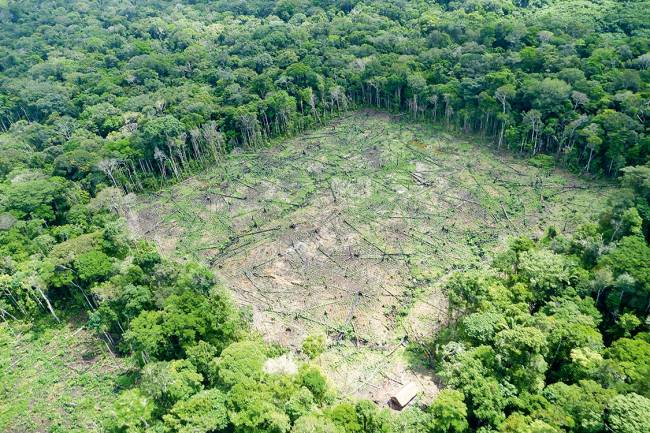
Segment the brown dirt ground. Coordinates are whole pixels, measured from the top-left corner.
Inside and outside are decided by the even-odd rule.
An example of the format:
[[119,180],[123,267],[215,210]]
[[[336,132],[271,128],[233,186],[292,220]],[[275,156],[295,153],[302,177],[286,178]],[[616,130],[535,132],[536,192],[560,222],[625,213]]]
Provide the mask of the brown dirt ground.
[[[417,381],[428,399],[437,392],[436,379],[406,362],[402,343],[431,336],[446,320],[446,303],[440,287],[451,271],[484,264],[502,241],[516,233],[541,234],[548,224],[571,231],[581,220],[577,216],[594,214],[607,194],[606,186],[590,184],[561,171],[545,172],[520,161],[420,125],[397,123],[388,114],[365,111],[349,114],[320,129],[255,154],[232,155],[222,167],[216,167],[157,194],[140,198],[124,214],[133,232],[151,240],[168,256],[198,258],[211,266],[241,305],[251,307],[255,326],[266,338],[299,349],[304,337],[315,332],[328,332],[330,347],[318,360],[343,395],[366,397],[382,403],[405,382]],[[603,199],[592,200],[597,190]]]

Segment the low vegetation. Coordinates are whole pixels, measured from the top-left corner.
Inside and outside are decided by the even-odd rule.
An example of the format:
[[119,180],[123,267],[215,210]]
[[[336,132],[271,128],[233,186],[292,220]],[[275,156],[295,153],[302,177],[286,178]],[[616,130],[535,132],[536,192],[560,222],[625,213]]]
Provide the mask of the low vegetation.
[[110,419],[110,415],[115,399],[115,393],[132,386],[133,379],[126,359],[114,356],[94,333],[85,328],[84,324],[73,320],[65,324],[55,324],[42,320],[33,324],[21,324],[13,323],[11,327],[0,326],[0,424],[0,430],[4,432],[34,432],[41,431],[77,433],[100,430],[102,425]]

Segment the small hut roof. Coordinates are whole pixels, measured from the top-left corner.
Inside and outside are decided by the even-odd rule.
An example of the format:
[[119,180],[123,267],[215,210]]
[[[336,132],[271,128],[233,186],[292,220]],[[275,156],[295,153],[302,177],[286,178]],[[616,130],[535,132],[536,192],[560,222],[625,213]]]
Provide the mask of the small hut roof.
[[407,405],[414,399],[417,394],[419,390],[417,384],[414,382],[410,382],[404,386],[396,393],[391,397],[390,401],[393,406],[397,409],[401,409]]

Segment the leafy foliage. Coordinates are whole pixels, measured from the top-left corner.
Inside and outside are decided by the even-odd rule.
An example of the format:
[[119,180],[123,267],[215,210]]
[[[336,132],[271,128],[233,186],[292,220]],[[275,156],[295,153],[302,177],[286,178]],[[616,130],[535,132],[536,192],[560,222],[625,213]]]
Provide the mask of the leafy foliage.
[[[634,393],[647,394],[648,370],[645,353],[648,348],[647,319],[643,319],[649,298],[645,290],[644,273],[650,269],[644,255],[648,245],[639,230],[624,236],[608,236],[611,225],[603,224],[597,227],[588,224],[568,238],[551,229],[540,241],[515,239],[509,249],[495,257],[493,270],[459,274],[449,279],[446,288],[455,322],[437,336],[434,352],[439,373],[451,387],[461,392],[445,408],[461,414],[464,407],[468,416],[459,417],[459,426],[442,428],[462,428],[465,419],[471,429],[491,428],[501,431],[595,432],[629,428],[635,431],[640,415],[629,415],[635,420],[623,421],[624,414],[632,414],[645,397]],[[614,197],[611,205],[625,209],[620,197]],[[598,240],[601,246],[595,249],[588,239]],[[627,201],[627,210],[635,209],[635,202]],[[611,418],[611,407],[622,418]],[[622,189],[623,198],[630,192]],[[611,215],[612,207],[603,216]]]
[[[649,1],[483,0],[459,1],[318,0],[150,2],[26,0],[19,2],[0,1],[0,249],[0,319],[6,323],[85,321],[113,354],[131,357],[137,367],[137,383],[118,395],[105,429],[115,432],[259,432],[388,433],[392,431],[437,432],[604,432],[639,433],[649,431],[650,347],[648,311],[650,300],[650,137],[648,130],[650,54]],[[598,221],[567,236],[552,228],[541,240],[518,238],[486,268],[451,276],[446,286],[451,322],[433,337],[434,366],[447,387],[427,411],[414,411],[398,421],[368,401],[336,402],[327,380],[315,366],[304,363],[295,375],[268,373],[264,367],[271,350],[251,335],[244,317],[207,268],[193,262],[176,263],[163,259],[150,243],[133,241],[118,216],[128,215],[128,194],[158,188],[210,164],[224,164],[225,154],[234,149],[256,150],[277,137],[303,131],[356,106],[409,114],[410,119],[482,135],[492,147],[531,157],[531,164],[549,171],[557,163],[587,175],[621,177],[622,188]],[[316,359],[326,344],[322,336],[309,336],[302,347],[307,357]]]

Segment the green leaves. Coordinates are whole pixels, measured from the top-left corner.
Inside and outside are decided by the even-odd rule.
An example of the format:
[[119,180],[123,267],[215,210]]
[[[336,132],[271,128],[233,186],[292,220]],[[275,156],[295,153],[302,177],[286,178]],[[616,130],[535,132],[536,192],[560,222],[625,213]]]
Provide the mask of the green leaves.
[[228,394],[227,404],[230,421],[237,430],[242,431],[254,431],[262,433],[282,433],[287,432],[290,428],[290,421],[288,416],[279,407],[274,404],[273,394],[267,386],[261,385],[252,381],[244,381],[234,385]]
[[143,430],[151,420],[153,416],[154,406],[153,399],[144,395],[139,389],[135,388],[124,392],[120,395],[114,405],[111,418],[108,424],[108,428],[116,432],[125,433],[135,433]]
[[634,338],[622,338],[614,342],[611,347],[607,349],[605,356],[608,361],[604,364],[602,373],[608,382],[622,391],[632,391],[637,392],[647,397],[650,397],[650,388],[647,387],[650,383],[650,343],[647,332],[644,334],[640,334]]
[[144,311],[131,322],[129,330],[125,332],[124,337],[126,343],[131,349],[137,357],[137,363],[145,364],[151,359],[165,359],[166,355],[165,347],[167,344],[165,335],[162,324],[163,317],[161,311]]
[[162,310],[154,311],[145,311],[132,321],[130,328],[125,334],[125,341],[135,352],[137,357],[141,362],[145,362],[149,359],[156,360],[166,360],[184,357],[187,350],[200,341],[204,341],[210,344],[219,352],[226,346],[240,337],[243,331],[243,326],[237,311],[225,293],[215,292],[208,296],[184,290],[180,295],[172,295],[168,297]]
[[37,176],[36,178],[28,180],[13,182],[11,186],[3,185],[2,190],[4,196],[0,204],[5,209],[13,214],[20,219],[42,219],[48,222],[54,221],[59,216],[60,218],[70,205],[65,191],[72,186],[62,178],[48,178]]
[[185,400],[182,400],[176,403],[167,414],[163,416],[164,424],[170,432],[177,433],[206,433],[223,430],[227,427],[229,422],[225,405],[225,394],[217,389],[210,389],[197,393]]
[[543,376],[548,366],[544,358],[548,345],[545,335],[538,328],[523,326],[517,326],[500,332],[495,336],[495,348],[498,360],[502,369],[500,373],[520,389],[542,390],[544,383]]
[[[499,256],[496,262],[503,274],[489,279],[477,271],[451,277],[447,287],[453,312],[464,312],[458,322],[439,335],[439,344],[447,344],[436,352],[441,359],[440,373],[448,385],[461,392],[468,422],[472,427],[489,425],[503,432],[552,432],[567,431],[585,433],[600,432],[607,428],[605,412],[612,399],[619,393],[634,392],[645,394],[650,380],[650,368],[644,360],[650,356],[645,353],[648,348],[647,334],[642,332],[631,338],[643,326],[638,317],[630,312],[619,314],[622,309],[641,308],[644,285],[639,283],[650,260],[641,260],[647,245],[641,236],[625,236],[597,261],[593,259],[577,261],[570,254],[583,254],[583,249],[602,248],[602,229],[593,224],[583,228],[571,239],[560,239],[557,234],[536,244],[530,241],[512,243],[509,250]],[[637,417],[636,408],[620,407],[621,417]],[[449,402],[444,408],[450,410],[456,405]],[[619,430],[623,424],[615,417]],[[455,428],[447,425],[440,430]],[[588,295],[582,298],[576,292]]]
[[507,328],[507,323],[504,315],[493,311],[473,313],[467,316],[462,319],[462,329],[467,338],[477,345],[488,344],[492,344],[497,333]]
[[429,408],[429,412],[432,418],[429,424],[429,431],[432,433],[461,433],[466,431],[469,426],[467,420],[467,408],[464,402],[464,397],[462,393],[458,391],[449,389],[445,389],[438,394]]
[[215,363],[219,383],[225,387],[229,388],[238,383],[250,380],[256,381],[261,379],[263,372],[263,366],[266,359],[265,350],[263,346],[259,343],[254,341],[244,341],[231,344],[222,352],[220,357]]
[[344,430],[339,427],[330,420],[324,417],[311,414],[307,414],[297,419],[292,428],[290,433],[344,433]]
[[465,351],[462,347],[458,347],[459,343],[449,343],[445,349],[446,355],[443,361],[441,373],[448,385],[462,392],[465,396],[464,400],[468,410],[468,416],[481,424],[496,426],[506,418],[503,411],[507,403],[506,394],[510,391],[500,384],[496,377],[497,360],[495,351],[487,346],[481,346]]
[[647,300],[650,295],[650,248],[641,236],[629,236],[620,240],[612,250],[599,261],[599,265],[611,269],[616,277],[629,276],[624,279],[620,279],[608,296],[608,303],[614,311],[624,307],[629,307],[642,314],[647,306]]
[[167,115],[160,117],[156,117],[148,121],[143,127],[141,135],[141,148],[144,155],[148,158],[153,159],[155,149],[157,148],[161,150],[165,149],[169,141],[177,138],[181,133],[185,131],[185,126],[177,119],[171,115]]
[[186,400],[197,392],[202,389],[202,382],[203,378],[200,374],[196,372],[195,368],[188,360],[175,360],[167,362],[153,362],[146,365],[142,371],[142,379],[140,387],[143,393],[153,399],[159,408],[168,409],[178,402]]
[[[332,397],[326,380],[316,368],[303,366],[295,377],[263,372],[267,352],[261,342],[241,341],[247,330],[236,307],[224,293],[215,290],[212,272],[194,263],[180,267],[164,261],[150,245],[134,245],[112,219],[129,204],[115,191],[131,192],[159,186],[160,177],[179,180],[201,165],[233,163],[223,155],[233,147],[261,148],[274,137],[306,129],[352,107],[373,107],[391,112],[410,112],[414,120],[477,133],[498,148],[533,154],[532,164],[549,169],[559,163],[583,173],[616,177],[623,169],[626,191],[600,224],[569,240],[555,232],[540,243],[518,238],[491,271],[473,270],[451,278],[446,288],[450,308],[449,327],[438,335],[436,354],[448,387],[432,405],[432,432],[459,432],[471,429],[524,433],[648,431],[637,419],[647,412],[647,400],[627,393],[610,399],[610,392],[649,392],[647,319],[650,286],[648,136],[647,1],[391,1],[323,0],[147,2],[74,2],[1,1],[0,57],[0,217],[6,227],[0,235],[0,313],[3,320],[35,317],[41,311],[90,309],[90,326],[144,366],[140,388],[123,393],[116,405],[115,429],[122,432],[288,432],[388,432],[385,414],[366,401],[319,412]],[[302,348],[313,359],[324,349],[324,339],[313,337]],[[87,205],[90,196],[109,202],[104,211]],[[555,201],[542,189],[539,207],[552,206]],[[469,234],[470,245],[482,236]]]
[[112,262],[109,256],[102,252],[103,251],[92,250],[81,255],[75,259],[74,264],[79,279],[85,284],[90,285],[95,282],[105,279],[111,273],[112,267]]
[[314,334],[306,337],[302,344],[302,350],[311,360],[317,357],[325,350],[326,344],[326,336],[321,334]]
[[570,284],[570,274],[566,258],[551,251],[544,249],[521,252],[518,268],[519,270],[518,277],[530,286],[536,299],[540,301],[558,293],[564,288]]
[[312,393],[305,387],[301,387],[295,392],[285,404],[285,411],[293,422],[302,417],[311,413],[315,406],[314,397]]
[[560,382],[550,385],[543,391],[543,395],[548,399],[548,404],[537,413],[545,419],[561,421],[558,424],[568,430],[578,433],[596,433],[605,430],[604,413],[606,405],[615,392],[604,388],[599,384],[593,381],[581,381],[576,384],[570,385]]
[[644,397],[634,393],[623,395],[617,395],[608,403],[606,414],[606,421],[609,428],[613,433],[642,433],[650,431],[650,417],[647,416],[650,411],[650,399]]

